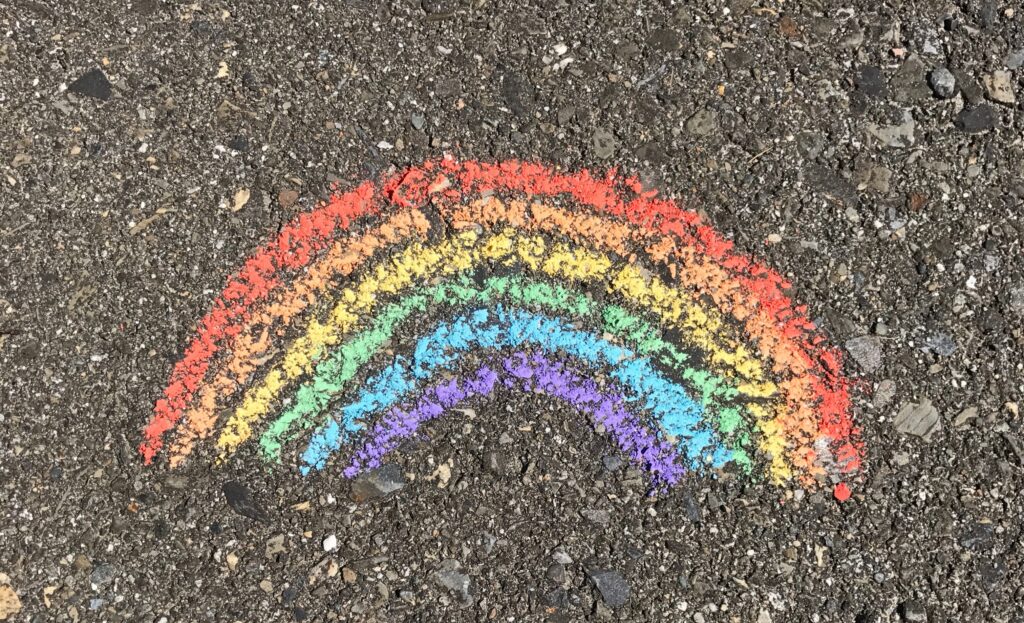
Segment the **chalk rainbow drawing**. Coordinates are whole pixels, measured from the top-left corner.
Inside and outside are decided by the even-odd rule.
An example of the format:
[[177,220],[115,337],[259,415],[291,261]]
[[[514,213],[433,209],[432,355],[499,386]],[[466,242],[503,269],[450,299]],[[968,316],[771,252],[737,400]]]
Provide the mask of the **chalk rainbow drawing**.
[[[843,374],[841,357],[785,293],[790,284],[774,271],[745,256],[695,214],[618,174],[565,173],[537,163],[457,161],[449,158],[424,163],[337,194],[313,211],[300,215],[230,277],[177,364],[146,428],[140,450],[148,464],[165,448],[172,468],[182,464],[201,440],[214,437],[220,461],[251,441],[265,460],[279,463],[288,444],[300,444],[300,471],[307,475],[336,463],[349,478],[380,464],[384,456],[435,418],[459,412],[458,405],[503,391],[543,393],[600,425],[631,461],[647,470],[656,489],[673,485],[691,470],[713,470],[731,462],[750,475],[766,474],[776,484],[794,480],[807,487],[832,486],[837,498],[846,500],[862,469],[863,444],[852,416],[850,383]],[[418,329],[411,351],[395,354],[389,349],[392,338]]]

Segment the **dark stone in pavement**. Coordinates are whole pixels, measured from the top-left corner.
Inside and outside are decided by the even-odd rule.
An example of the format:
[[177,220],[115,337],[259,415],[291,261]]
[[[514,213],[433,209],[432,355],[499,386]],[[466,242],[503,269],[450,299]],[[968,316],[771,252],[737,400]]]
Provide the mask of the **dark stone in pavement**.
[[265,511],[254,499],[249,489],[244,485],[236,481],[228,481],[221,487],[224,493],[229,507],[237,513],[248,518],[262,522],[266,522],[269,518]]
[[243,153],[249,151],[249,143],[248,138],[242,135],[238,135],[230,140],[227,145],[232,150]]
[[987,549],[991,544],[994,532],[994,526],[990,523],[980,523],[975,524],[965,531],[961,537],[960,543],[964,548],[976,551],[981,551]]
[[855,186],[836,172],[820,165],[809,163],[803,174],[809,185],[818,192],[846,206],[856,206],[859,202],[859,197]]
[[723,62],[727,68],[731,71],[746,69],[751,66],[755,59],[750,53],[740,48],[728,49],[723,52]]
[[659,29],[652,32],[648,40],[648,42],[654,49],[667,52],[678,50],[682,45],[682,39],[680,35],[677,31],[670,29]]
[[929,99],[932,93],[926,77],[927,73],[924,63],[916,56],[911,56],[899,68],[891,81],[895,99],[901,102],[912,103],[919,102]]
[[1002,584],[1006,575],[1006,564],[1002,560],[996,559],[990,560],[982,560],[978,565],[978,572],[980,581],[985,590],[989,592],[997,590]]
[[699,523],[702,519],[702,509],[692,494],[688,491],[683,494],[681,502],[683,515],[692,523]]
[[989,104],[981,104],[972,108],[964,108],[957,116],[955,122],[956,126],[961,130],[968,133],[981,133],[994,129],[996,122],[996,115],[994,110]]
[[984,102],[984,92],[980,83],[975,77],[961,70],[957,69],[952,71],[957,85],[960,91],[969,104],[974,105]]
[[112,92],[111,85],[104,73],[98,68],[94,68],[77,79],[68,86],[68,90],[74,93],[98,99],[105,101],[110,99]]
[[886,90],[886,83],[885,78],[881,71],[878,67],[870,66],[862,66],[854,79],[855,87],[860,91],[871,97],[878,98],[884,97]]

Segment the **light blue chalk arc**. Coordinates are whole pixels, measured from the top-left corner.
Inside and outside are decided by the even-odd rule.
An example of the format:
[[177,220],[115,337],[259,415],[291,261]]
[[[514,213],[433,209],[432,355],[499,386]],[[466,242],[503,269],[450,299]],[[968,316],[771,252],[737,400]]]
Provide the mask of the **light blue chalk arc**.
[[302,456],[303,465],[299,468],[303,474],[322,469],[330,457],[350,435],[363,429],[361,420],[375,412],[391,407],[431,378],[438,369],[453,369],[463,354],[469,351],[505,348],[519,348],[527,344],[541,349],[547,353],[563,352],[593,366],[607,366],[611,377],[623,386],[625,398],[647,410],[664,431],[680,440],[678,445],[693,467],[711,466],[720,467],[732,459],[732,452],[720,442],[709,423],[703,421],[703,406],[690,397],[686,389],[665,377],[653,366],[650,359],[637,357],[634,352],[589,333],[572,328],[564,321],[514,307],[508,309],[499,305],[492,309],[477,309],[451,322],[441,323],[431,334],[418,339],[411,359],[399,355],[385,370],[367,380],[356,399],[340,408],[313,435]]

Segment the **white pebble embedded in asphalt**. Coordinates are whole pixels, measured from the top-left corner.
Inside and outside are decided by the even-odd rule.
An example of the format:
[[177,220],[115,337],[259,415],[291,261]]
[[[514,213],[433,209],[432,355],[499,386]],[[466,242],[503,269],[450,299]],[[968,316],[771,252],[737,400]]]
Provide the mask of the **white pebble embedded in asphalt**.
[[336,550],[338,546],[337,539],[336,535],[332,534],[324,539],[322,544],[324,552],[330,552]]

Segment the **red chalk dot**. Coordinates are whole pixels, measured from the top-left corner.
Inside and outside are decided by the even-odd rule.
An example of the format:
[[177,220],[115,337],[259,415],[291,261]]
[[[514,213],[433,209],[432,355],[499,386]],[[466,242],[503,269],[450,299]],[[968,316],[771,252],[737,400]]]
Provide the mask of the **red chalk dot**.
[[844,482],[841,482],[834,486],[834,495],[837,500],[841,502],[844,502],[849,499],[852,493],[848,485]]

